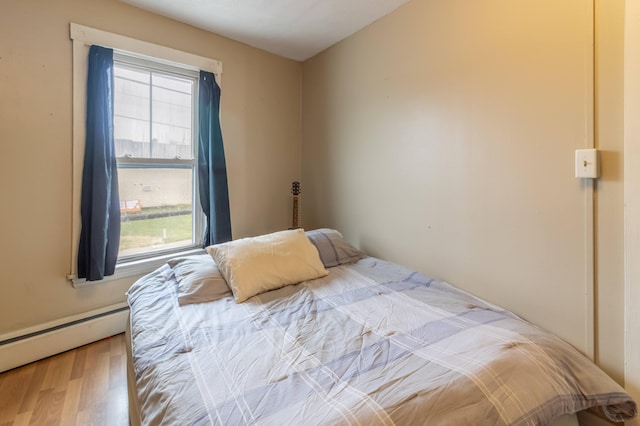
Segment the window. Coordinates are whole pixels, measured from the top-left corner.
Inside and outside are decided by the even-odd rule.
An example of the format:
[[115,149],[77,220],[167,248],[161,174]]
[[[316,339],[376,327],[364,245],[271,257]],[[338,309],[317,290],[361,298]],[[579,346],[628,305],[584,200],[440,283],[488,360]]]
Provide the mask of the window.
[[[76,24],[70,23],[70,36],[73,45],[73,201],[72,252],[69,278],[75,287],[91,284],[76,278],[78,244],[81,226],[80,205],[85,136],[87,57],[91,43],[114,48],[115,83],[114,106],[114,132],[118,162],[120,200],[123,219],[120,252],[115,276],[106,277],[103,281],[141,274],[152,271],[178,252],[185,254],[199,252],[204,223],[198,198],[196,170],[197,137],[194,117],[197,117],[198,77],[199,70],[205,70],[214,74],[219,85],[223,67],[220,61]],[[174,222],[180,223],[180,232],[176,234]],[[140,219],[144,214],[148,220]]]
[[196,164],[197,146],[196,131],[198,74],[192,71],[141,60],[117,53],[114,57],[114,137],[116,155],[118,160],[118,179],[121,210],[121,231],[119,261],[125,261],[165,252],[173,252],[197,246],[202,236],[202,213],[198,199]]

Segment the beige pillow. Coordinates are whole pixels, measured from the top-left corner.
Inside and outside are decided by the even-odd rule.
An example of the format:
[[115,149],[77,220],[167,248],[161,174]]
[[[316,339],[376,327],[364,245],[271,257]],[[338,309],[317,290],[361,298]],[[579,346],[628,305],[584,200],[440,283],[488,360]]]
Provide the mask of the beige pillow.
[[231,288],[236,302],[240,303],[257,294],[285,286],[325,276],[328,274],[321,261],[318,252],[306,236],[302,229],[297,229],[277,232],[252,238],[246,238],[207,247],[207,251],[213,258],[223,276]]

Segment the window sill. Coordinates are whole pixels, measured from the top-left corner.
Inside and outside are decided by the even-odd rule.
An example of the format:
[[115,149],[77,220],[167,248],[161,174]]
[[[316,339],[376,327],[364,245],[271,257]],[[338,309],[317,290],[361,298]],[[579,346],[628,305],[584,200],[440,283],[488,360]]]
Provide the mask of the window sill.
[[155,257],[131,261],[118,264],[116,266],[114,275],[108,276],[101,280],[95,281],[88,281],[83,278],[79,278],[75,275],[67,276],[74,288],[80,288],[103,283],[129,277],[143,275],[153,271],[166,263],[169,259],[182,256],[205,254],[205,250],[201,248],[187,250],[160,255]]

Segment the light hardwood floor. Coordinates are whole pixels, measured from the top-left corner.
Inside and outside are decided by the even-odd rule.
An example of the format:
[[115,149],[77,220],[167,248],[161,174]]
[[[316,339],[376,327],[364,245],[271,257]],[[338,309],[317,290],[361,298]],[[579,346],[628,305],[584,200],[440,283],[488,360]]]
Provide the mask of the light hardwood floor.
[[129,425],[126,371],[126,355],[124,334],[121,334],[0,374],[0,426],[16,425],[112,425],[116,426]]

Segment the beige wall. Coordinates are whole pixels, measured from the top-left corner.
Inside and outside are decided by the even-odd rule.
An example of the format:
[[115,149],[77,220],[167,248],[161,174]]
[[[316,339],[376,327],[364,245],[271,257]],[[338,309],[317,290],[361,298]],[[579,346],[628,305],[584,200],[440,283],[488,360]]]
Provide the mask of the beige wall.
[[[640,26],[637,25],[640,20],[640,0],[625,0],[625,56],[624,88],[625,100],[624,108],[625,150],[624,167],[625,185],[624,189],[625,211],[625,294],[625,382],[626,388],[636,401],[640,401],[640,310],[637,305],[640,298],[640,135],[640,66]],[[636,418],[626,424],[640,426],[640,419]]]
[[[593,3],[589,0],[518,2],[506,0],[463,1],[415,0],[303,64],[302,144],[304,193],[302,198],[303,226],[333,226],[370,253],[445,279],[465,289],[504,306],[554,332],[589,354],[594,350],[605,369],[621,382],[623,369],[622,170],[621,95],[623,1],[596,1],[599,56],[603,62],[594,70],[599,79],[594,92]],[[603,176],[593,192],[592,184],[573,178],[574,149],[596,145],[603,151]],[[594,285],[598,290],[597,309],[593,308]],[[598,100],[594,120],[594,95]]]
[[63,0],[52,2],[25,0],[2,2],[0,9],[0,260],[0,334],[16,330],[123,301],[125,292],[132,280],[110,282],[75,290],[65,278],[69,271],[71,259],[72,55],[69,26],[72,22],[220,60],[223,64],[221,115],[227,158],[234,238],[287,228],[290,218],[290,181],[300,179],[300,64],[132,7],[116,0]]
[[624,380],[624,198],[624,38],[625,0],[597,0],[595,4],[595,38],[596,54],[595,58],[596,116],[596,147],[601,151],[602,173],[596,187],[595,209],[596,285],[596,362],[621,384]]

